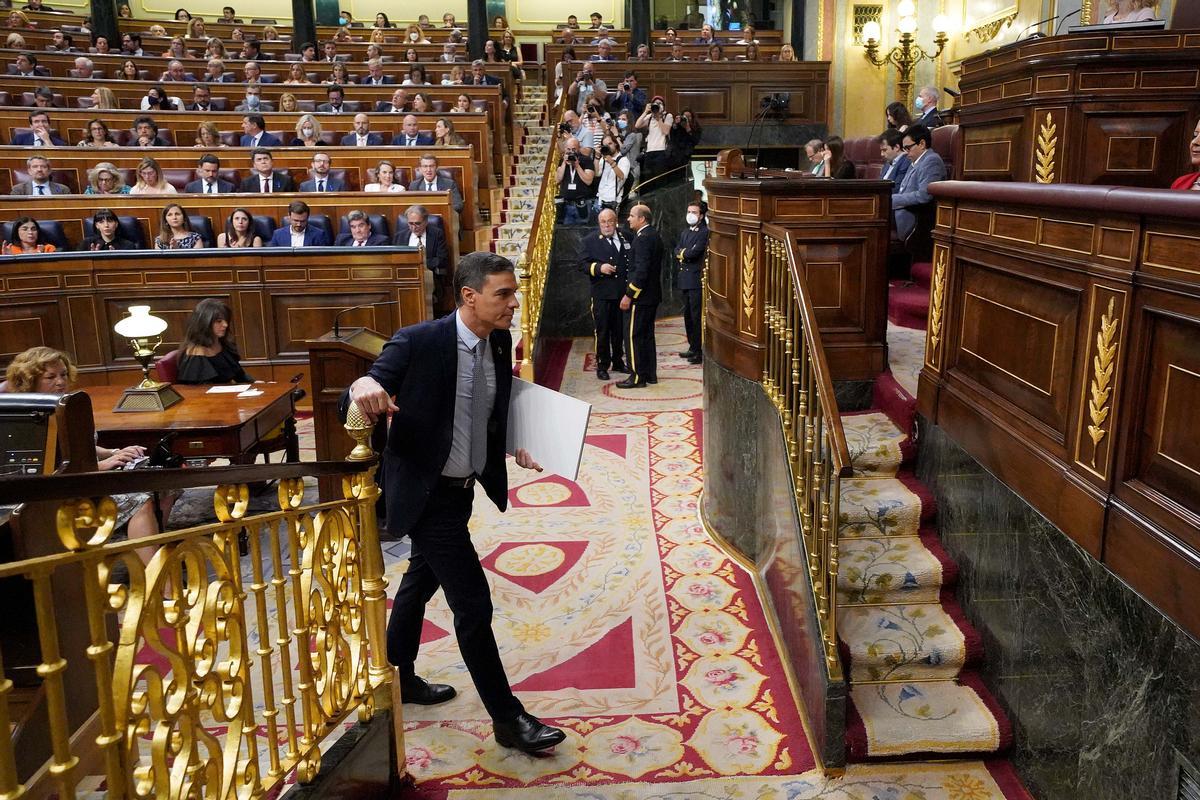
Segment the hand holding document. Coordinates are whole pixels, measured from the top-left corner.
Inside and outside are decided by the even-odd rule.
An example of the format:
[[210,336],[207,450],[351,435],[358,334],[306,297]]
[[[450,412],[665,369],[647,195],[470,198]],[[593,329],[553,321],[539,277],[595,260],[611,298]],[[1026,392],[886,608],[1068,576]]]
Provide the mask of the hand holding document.
[[544,387],[514,378],[510,399],[506,451],[514,455],[517,449],[525,449],[532,458],[547,470],[573,481],[577,479],[591,408],[590,404]]

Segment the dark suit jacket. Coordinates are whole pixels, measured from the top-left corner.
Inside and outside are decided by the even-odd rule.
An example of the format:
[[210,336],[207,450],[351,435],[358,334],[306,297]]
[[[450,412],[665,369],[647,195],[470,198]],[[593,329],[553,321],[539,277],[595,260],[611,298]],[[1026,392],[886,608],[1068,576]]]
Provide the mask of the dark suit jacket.
[[[282,141],[276,136],[264,131],[259,140],[258,147],[266,148],[283,146]],[[252,147],[253,136],[243,135],[240,139],[240,146],[245,147]]]
[[[630,255],[629,242],[626,236],[617,230],[616,235],[623,245],[619,250],[613,247],[605,237],[598,232],[588,234],[584,239],[580,266],[590,279],[591,298],[598,300],[619,300],[625,290]],[[618,268],[616,274],[610,276],[603,273],[599,266],[609,262]]]
[[406,145],[406,135],[402,132],[395,135],[392,140],[391,145],[396,146],[419,146],[426,147],[434,145],[434,139],[432,134],[424,132],[418,132],[415,145]]
[[[451,196],[451,203],[455,212],[461,213],[464,206],[464,201],[460,190],[455,181],[439,174],[434,185],[436,191],[449,191]],[[411,182],[408,188],[409,191],[424,191],[425,181],[422,177]]]
[[702,273],[709,240],[709,230],[705,221],[701,220],[697,230],[693,231],[690,227],[685,227],[681,232],[676,245],[672,253],[679,266],[676,282],[677,287],[682,290],[702,288]]
[[[339,192],[345,189],[343,181],[331,177],[326,179],[325,192]],[[301,182],[299,186],[299,191],[304,192],[316,192],[317,190],[315,178]]]
[[943,125],[938,109],[935,107],[927,110],[915,123],[920,124],[925,126],[931,130],[935,128]]
[[[272,192],[292,192],[297,190],[292,178],[285,173],[273,172]],[[239,193],[261,193],[261,179],[258,173],[253,173],[241,181]]]
[[[372,233],[368,238],[366,242],[366,246],[387,246],[391,244],[387,236]],[[353,247],[353,235],[350,233],[339,234],[334,244],[339,247]]]
[[[12,140],[11,144],[15,146],[34,146],[34,136],[33,132],[23,132],[15,135]],[[64,146],[67,144],[52,131],[50,136],[53,146]]]
[[633,236],[628,285],[625,293],[638,305],[655,305],[661,302],[662,297],[661,274],[662,259],[664,247],[661,238],[654,226],[648,224],[642,228]]
[[[12,186],[11,195],[35,195],[33,185],[31,181],[25,181]],[[63,184],[51,181],[48,185],[49,193],[55,195],[70,193],[70,188]]]
[[[441,274],[449,267],[449,252],[443,230],[427,224],[425,241],[426,245],[425,252],[426,266],[436,274]],[[397,246],[408,246],[411,231],[406,219],[402,218],[397,223],[397,228],[393,243]]]
[[[388,532],[398,536],[407,535],[424,511],[428,499],[448,459],[452,443],[457,373],[457,341],[456,314],[437,320],[419,323],[397,331],[368,372],[394,399],[399,410],[393,414],[384,455],[385,490]],[[505,451],[509,405],[512,384],[511,335],[507,330],[495,330],[488,338],[496,372],[496,395],[488,425],[487,461],[479,482],[500,511],[507,509],[508,485]],[[348,392],[343,395],[343,408],[348,404]]]
[[[186,193],[203,194],[205,190],[203,185],[204,181],[201,179],[196,179],[186,184],[184,191]],[[227,194],[234,193],[237,187],[232,182],[218,178],[217,181],[218,194]]]
[[[369,132],[367,135],[367,146],[375,147],[384,145],[382,133]],[[341,141],[341,146],[356,146],[357,138],[357,134],[352,132],[344,136]]]
[[[310,223],[306,228],[304,234],[304,246],[330,246],[330,239],[324,230]],[[268,245],[272,247],[292,247],[290,226],[284,226],[275,230]]]
[[[376,104],[375,111],[383,113],[401,113],[396,110],[393,104],[389,101],[381,101]],[[402,112],[404,109],[400,109]]]
[[898,192],[906,174],[911,166],[911,162],[905,155],[901,154],[896,158],[891,167],[891,173],[888,175],[888,168],[885,164],[880,176],[883,179],[894,181],[892,190],[893,194]]
[[373,83],[370,75],[366,74],[359,79],[359,84],[364,85],[388,85],[395,84],[395,78],[389,75],[385,75],[381,76],[380,83]]

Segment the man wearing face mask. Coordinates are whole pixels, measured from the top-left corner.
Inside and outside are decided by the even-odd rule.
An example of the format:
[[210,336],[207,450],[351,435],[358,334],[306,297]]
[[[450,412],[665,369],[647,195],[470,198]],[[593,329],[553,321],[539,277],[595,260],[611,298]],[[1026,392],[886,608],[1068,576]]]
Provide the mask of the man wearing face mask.
[[235,111],[257,113],[274,111],[274,105],[261,99],[262,90],[260,85],[252,84],[246,87],[244,101],[236,106]]
[[709,232],[705,216],[707,207],[705,203],[699,201],[688,204],[686,218],[687,226],[681,233],[672,254],[678,265],[676,284],[683,296],[683,313],[688,349],[677,354],[692,364],[702,363],[701,332],[702,278],[709,238]]
[[914,102],[914,106],[920,117],[915,120],[915,124],[923,125],[931,130],[943,124],[938,109],[939,94],[935,87],[927,86],[920,90]]

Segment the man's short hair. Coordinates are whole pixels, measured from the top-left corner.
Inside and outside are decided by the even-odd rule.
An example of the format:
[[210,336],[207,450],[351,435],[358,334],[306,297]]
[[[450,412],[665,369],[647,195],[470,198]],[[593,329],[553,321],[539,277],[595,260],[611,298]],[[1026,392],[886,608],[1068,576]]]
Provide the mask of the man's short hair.
[[814,151],[824,149],[824,140],[817,138],[815,138],[808,141],[805,146],[813,149]]
[[914,144],[919,143],[923,141],[928,148],[932,148],[932,134],[929,128],[923,125],[916,124],[908,127],[902,136],[911,138]]
[[632,207],[631,213],[636,213],[639,218],[645,220],[649,221],[651,212],[649,206],[640,203]]
[[52,90],[45,86],[41,86],[36,89],[34,93],[35,97],[41,97],[53,101],[54,94]]
[[39,63],[37,58],[33,53],[26,53],[19,54],[26,57],[32,66],[36,67]]
[[477,251],[468,254],[460,259],[454,271],[454,286],[456,305],[462,305],[462,288],[468,287],[477,292],[481,292],[488,276],[505,272],[515,272],[513,264],[510,260],[495,253],[483,251]]
[[305,42],[299,47],[299,52],[303,53],[303,51],[309,48],[313,48],[315,51],[315,44],[311,42]]
[[631,78],[638,79],[638,75],[637,75],[636,71],[631,69],[626,72],[624,76],[626,79]]
[[920,95],[929,95],[936,101],[939,99],[940,95],[938,90],[933,86],[925,86],[917,93]]
[[257,50],[261,50],[261,45],[259,41],[255,38],[249,38],[244,40],[243,45],[246,46],[251,46]]
[[48,165],[50,161],[48,157],[44,155],[39,154],[35,154],[28,157],[26,161],[26,167],[31,166],[33,162],[38,160],[45,161]]
[[212,154],[204,154],[199,160],[199,165],[207,164],[211,163],[216,165],[219,170],[220,166],[220,161],[218,157]]
[[439,162],[437,156],[432,154],[422,154],[418,162],[431,161],[437,166]]
[[893,128],[889,128],[877,137],[877,141],[881,144],[885,144],[889,147],[894,148],[899,147],[902,143],[904,134],[897,129]]
[[49,115],[47,111],[43,109],[39,109],[29,113],[27,118],[30,123],[37,117],[42,116],[46,117],[49,121]]
[[301,200],[293,200],[288,206],[288,214],[310,214],[310,208],[307,203]]
[[472,67],[479,66],[485,66],[485,62],[481,59],[474,59],[471,64]]
[[156,135],[159,130],[157,124],[151,116],[143,115],[135,118],[133,126],[135,130],[140,125],[147,124]]
[[341,85],[335,84],[331,84],[327,89],[327,96],[331,93],[335,91],[339,92],[344,94],[344,89]]
[[248,121],[260,129],[265,129],[265,118],[260,114],[250,114],[244,116]]
[[212,91],[208,83],[201,82],[193,84],[193,93],[200,90],[207,90]]
[[272,151],[266,148],[259,147],[255,148],[251,151],[251,158],[252,162],[257,156],[261,155],[265,155],[273,160],[273,156]]
[[367,216],[362,210],[351,210],[347,215],[347,220],[348,224],[357,221],[369,221]]
[[422,220],[428,220],[429,215],[428,209],[422,205],[416,204],[410,206],[405,210],[404,215],[406,219],[410,214],[415,213],[419,214]]

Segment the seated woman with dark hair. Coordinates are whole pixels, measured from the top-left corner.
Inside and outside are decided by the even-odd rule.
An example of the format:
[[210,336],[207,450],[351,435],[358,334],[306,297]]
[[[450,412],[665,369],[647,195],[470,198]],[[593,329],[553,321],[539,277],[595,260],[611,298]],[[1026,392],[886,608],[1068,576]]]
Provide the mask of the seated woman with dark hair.
[[1190,158],[1191,164],[1197,171],[1180,177],[1172,184],[1172,189],[1179,190],[1189,190],[1200,191],[1200,122],[1198,122],[1194,132],[1194,137],[1190,144]]
[[829,178],[842,179],[852,179],[856,177],[855,164],[844,157],[844,140],[838,136],[832,136],[825,140],[823,157],[824,163],[822,175]]
[[909,126],[914,123],[907,107],[903,102],[895,101],[886,106],[885,111],[885,115],[887,122],[887,128],[894,128],[902,133],[906,131]]
[[183,341],[181,345],[176,382],[184,384],[212,384],[249,383],[253,380],[240,365],[240,358],[233,340],[231,310],[227,304],[217,298],[206,298],[199,303],[187,322]]
[[107,208],[100,208],[92,217],[94,233],[83,240],[77,250],[82,251],[133,250],[139,249],[136,244],[120,235],[118,218],[112,210]]
[[0,255],[17,255],[51,253],[56,251],[55,245],[44,241],[40,227],[36,219],[26,215],[17,218],[12,224],[11,232],[7,241],[0,245]]

